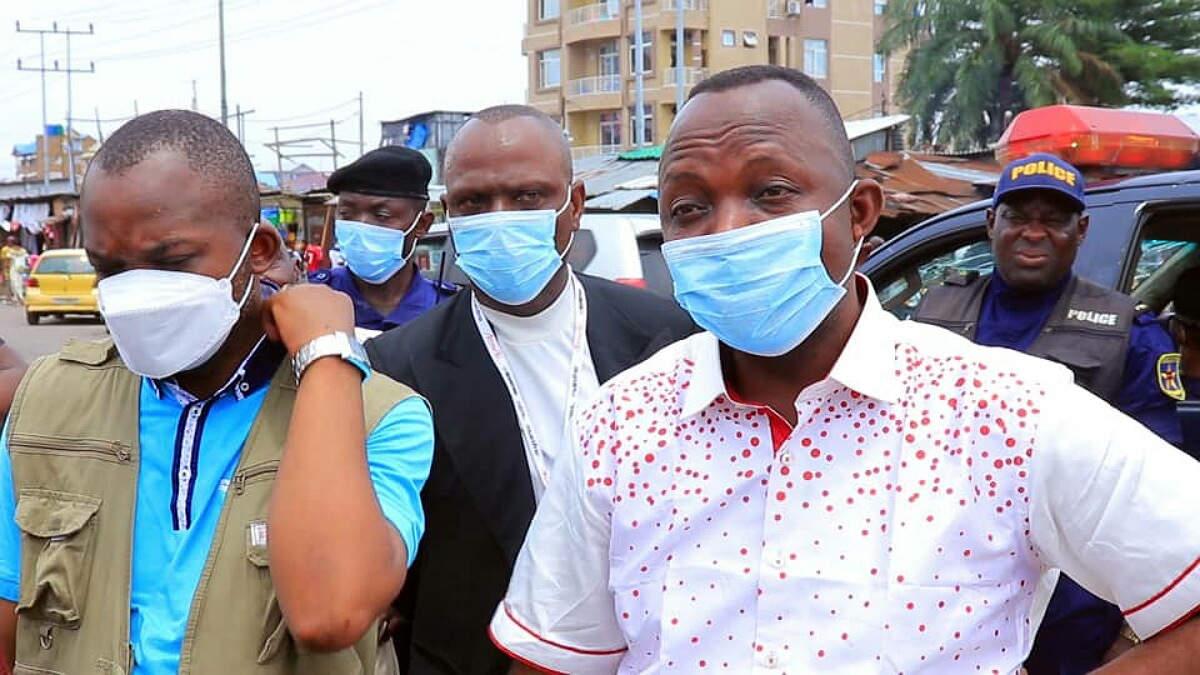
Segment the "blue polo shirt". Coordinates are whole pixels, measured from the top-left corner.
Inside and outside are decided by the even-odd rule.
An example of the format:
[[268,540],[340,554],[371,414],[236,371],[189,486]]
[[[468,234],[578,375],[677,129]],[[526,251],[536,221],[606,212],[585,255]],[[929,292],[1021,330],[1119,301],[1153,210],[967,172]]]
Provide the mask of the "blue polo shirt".
[[345,267],[340,267],[316,271],[309,274],[309,282],[327,285],[350,296],[354,305],[356,326],[370,330],[385,331],[408,322],[432,308],[442,300],[455,294],[458,288],[453,285],[426,279],[415,265],[410,264],[408,268],[414,276],[407,292],[395,309],[384,318],[361,294],[349,269]]
[[[199,401],[171,383],[143,378],[140,394],[139,441],[141,449],[133,539],[131,611],[131,641],[137,663],[132,675],[165,675],[177,673],[179,656],[194,593],[210,549],[225,496],[252,425],[264,401],[270,381],[285,355],[280,345],[263,340],[219,393]],[[423,399],[411,398],[397,404],[368,436],[366,449],[370,475],[384,516],[395,526],[405,541],[411,566],[425,525],[419,494],[429,471],[434,444],[431,414]],[[0,598],[14,602],[19,598],[20,532],[15,523],[15,503],[6,425],[0,440],[0,546]]]

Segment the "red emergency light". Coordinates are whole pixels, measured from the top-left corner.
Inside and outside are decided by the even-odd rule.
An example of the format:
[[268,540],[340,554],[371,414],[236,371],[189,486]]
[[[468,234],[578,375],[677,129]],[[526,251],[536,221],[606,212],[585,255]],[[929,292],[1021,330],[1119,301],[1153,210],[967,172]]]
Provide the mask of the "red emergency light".
[[1174,170],[1187,168],[1200,151],[1200,136],[1181,120],[1169,114],[1066,105],[1053,105],[1026,111],[1018,114],[997,143],[995,153],[997,160],[1003,164],[1040,152],[1046,152],[1056,155],[1078,167],[1094,167]]

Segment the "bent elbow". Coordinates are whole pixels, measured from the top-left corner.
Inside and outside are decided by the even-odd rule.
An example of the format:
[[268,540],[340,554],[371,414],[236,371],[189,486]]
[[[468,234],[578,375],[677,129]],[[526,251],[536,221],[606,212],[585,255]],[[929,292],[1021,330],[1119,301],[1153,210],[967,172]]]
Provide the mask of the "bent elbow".
[[313,612],[310,616],[288,617],[288,629],[293,638],[303,649],[320,653],[331,653],[354,647],[375,624],[377,618],[366,612],[339,612],[328,607],[323,611]]

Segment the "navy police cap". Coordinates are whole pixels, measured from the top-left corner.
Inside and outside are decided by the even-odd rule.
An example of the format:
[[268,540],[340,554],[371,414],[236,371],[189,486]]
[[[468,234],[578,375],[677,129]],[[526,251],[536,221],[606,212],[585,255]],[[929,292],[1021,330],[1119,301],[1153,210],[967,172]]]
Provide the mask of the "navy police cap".
[[1012,194],[1028,190],[1048,190],[1057,192],[1069,198],[1081,213],[1086,208],[1084,197],[1084,178],[1081,172],[1072,165],[1053,155],[1046,153],[1037,153],[1028,157],[1010,162],[1003,170],[993,196],[993,206],[998,206],[1004,199]]

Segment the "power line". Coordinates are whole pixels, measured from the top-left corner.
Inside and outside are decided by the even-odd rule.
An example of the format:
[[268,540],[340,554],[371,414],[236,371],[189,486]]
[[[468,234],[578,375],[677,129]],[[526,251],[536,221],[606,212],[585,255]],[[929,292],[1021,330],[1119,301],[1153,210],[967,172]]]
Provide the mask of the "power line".
[[[294,30],[305,28],[391,4],[391,0],[382,0],[344,11],[346,6],[328,7],[287,19],[273,21],[271,25],[263,26],[232,35],[226,39],[226,44],[235,44],[265,36],[279,33],[281,29]],[[96,54],[97,59],[108,61],[121,61],[142,59],[146,57],[163,57],[189,53],[209,49],[216,45],[217,39],[206,39],[160,48]]]

